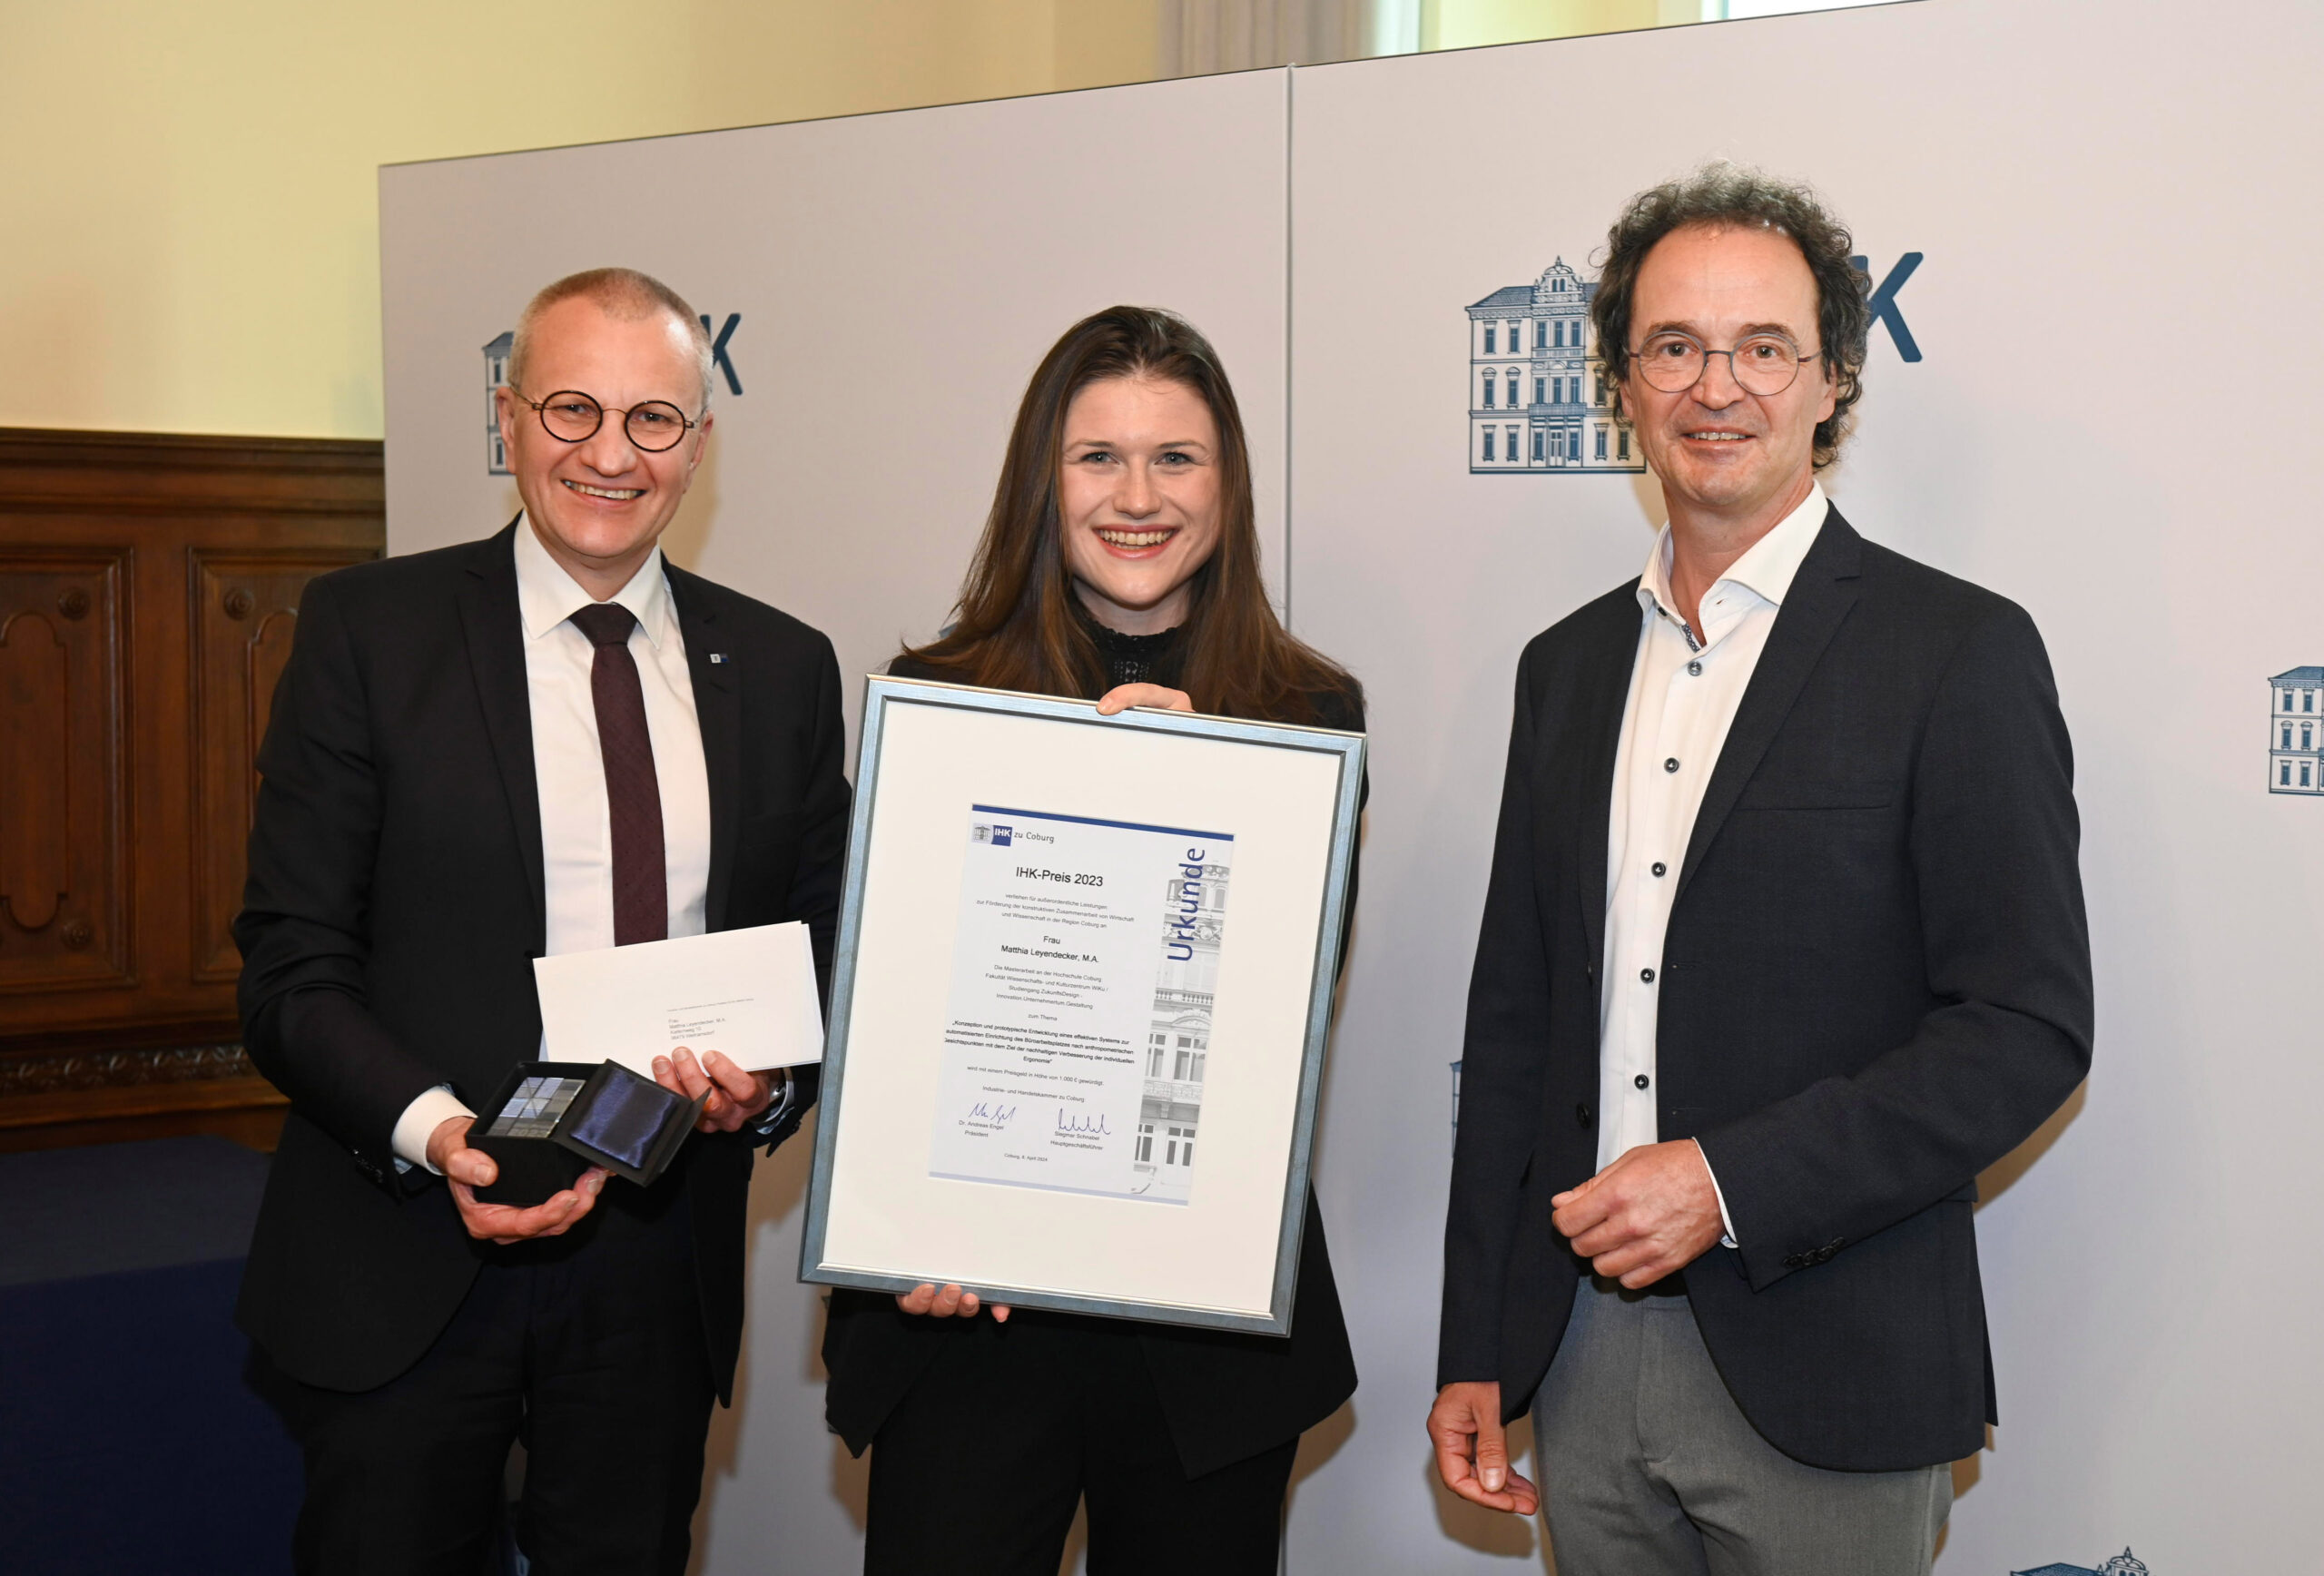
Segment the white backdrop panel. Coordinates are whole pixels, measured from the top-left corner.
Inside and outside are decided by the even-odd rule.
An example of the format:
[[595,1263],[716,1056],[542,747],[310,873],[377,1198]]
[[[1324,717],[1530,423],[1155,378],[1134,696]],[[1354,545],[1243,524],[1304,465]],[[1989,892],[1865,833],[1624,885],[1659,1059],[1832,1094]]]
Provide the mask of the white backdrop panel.
[[[516,511],[512,482],[487,472],[484,346],[507,328],[535,288],[573,270],[618,261],[663,277],[718,326],[742,314],[727,349],[744,392],[719,388],[710,458],[665,542],[675,560],[797,615],[834,639],[853,730],[862,675],[942,625],[989,505],[1015,405],[1040,354],[1078,317],[1119,301],[1175,307],[1211,336],[1234,379],[1251,441],[1263,547],[1271,570],[1283,561],[1285,74],[1270,73],[389,168],[381,173],[389,548],[403,553],[487,535]],[[863,1473],[823,1431],[817,1295],[797,1283],[799,1210],[812,1133],[788,1145],[754,1182],[750,1325],[737,1408],[714,1423],[700,1564],[717,1571],[846,1571],[859,1559]]]
[[1896,300],[1925,359],[1909,365],[1876,327],[1859,438],[1827,486],[1866,534],[2025,604],[2047,637],[2076,745],[2100,992],[2098,1066],[2084,1099],[1987,1181],[1981,1226],[2004,1421],[1991,1451],[1969,1465],[1939,1571],[1984,1576],[2063,1561],[2091,1567],[2131,1543],[2158,1576],[2311,1567],[2316,1536],[2298,1508],[2319,1455],[2316,1115],[2324,1084],[2302,987],[2317,968],[2324,802],[2266,792],[2269,675],[2324,659],[2324,550],[2308,498],[2324,409],[2305,352],[2268,352],[2320,246],[2315,76],[2324,37],[2314,6],[2278,0],[2193,22],[2167,0],[1925,0],[1925,4],[1301,70],[1295,84],[1294,580],[1299,633],[1357,668],[1372,694],[1374,788],[1358,931],[1322,1128],[1319,1181],[1364,1376],[1352,1435],[1299,1488],[1291,1520],[1293,1570],[1461,1570],[1541,1558],[1525,1530],[1428,1501],[1421,1418],[1430,1397],[1449,1099],[1519,650],[1528,636],[1640,569],[1660,511],[1647,478],[1468,473],[1466,305],[1564,260],[1586,271],[1624,198],[1717,154],[1815,180],[1851,222],[1877,281],[1908,251],[1926,257]]

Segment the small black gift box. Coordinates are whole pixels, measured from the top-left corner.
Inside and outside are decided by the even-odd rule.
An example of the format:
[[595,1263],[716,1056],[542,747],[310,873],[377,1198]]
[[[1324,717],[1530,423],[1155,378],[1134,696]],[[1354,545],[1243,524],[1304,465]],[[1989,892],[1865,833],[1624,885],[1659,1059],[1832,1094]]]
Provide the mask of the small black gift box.
[[479,1202],[525,1207],[539,1203],[571,1185],[592,1164],[645,1187],[659,1178],[700,1117],[704,1099],[689,1099],[621,1065],[532,1062],[517,1067],[469,1130],[468,1145],[492,1157],[500,1171],[493,1185],[475,1190]]

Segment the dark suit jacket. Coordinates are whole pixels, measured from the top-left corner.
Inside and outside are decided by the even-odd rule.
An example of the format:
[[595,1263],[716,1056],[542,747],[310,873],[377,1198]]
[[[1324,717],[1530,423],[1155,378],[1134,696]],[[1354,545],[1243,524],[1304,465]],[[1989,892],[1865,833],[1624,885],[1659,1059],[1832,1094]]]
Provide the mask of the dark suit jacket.
[[[310,583],[259,762],[261,780],[237,940],[245,957],[240,1000],[253,1062],[291,1101],[251,1246],[237,1315],[241,1327],[295,1380],[344,1392],[376,1388],[415,1363],[448,1321],[490,1249],[468,1236],[442,1180],[418,1167],[399,1176],[390,1143],[397,1117],[424,1089],[448,1081],[473,1108],[490,1097],[513,1066],[537,1055],[541,1026],[531,962],[545,951],[544,855],[511,527],[484,541],[346,568]],[[669,565],[667,571],[694,685],[710,793],[709,930],[806,920],[827,979],[849,803],[836,659],[824,636],[774,609]],[[742,1329],[743,1215],[753,1146],[742,1136],[695,1136],[660,1187],[685,1190],[712,1367],[723,1399],[728,1394]]]
[[[1189,1476],[1201,1475],[1290,1441],[1335,1411],[1355,1391],[1356,1374],[1317,1206],[1311,1188],[1304,1226],[1290,1336],[1273,1337],[1129,1322],[1143,1352],[1181,1464]],[[946,1340],[960,1340],[970,1321],[904,1315],[890,1295],[842,1290],[832,1293],[822,1355],[828,1372],[827,1420],[857,1455],[869,1446],[891,1411],[925,1373]],[[1354,732],[1364,727],[1361,694],[1329,696],[1321,724]],[[903,677],[935,676],[904,658],[890,669]],[[1012,1321],[1073,1318],[1026,1308],[1013,1313]]]
[[[1994,1410],[1972,1216],[1976,1175],[2029,1137],[2085,1076],[2092,1039],[2092,986],[2067,738],[2042,640],[2023,609],[1866,541],[1833,511],[1797,574],[1710,778],[1681,868],[1663,957],[1658,1048],[1660,1138],[1699,1139],[1728,1202],[1740,1250],[1716,1247],[1682,1273],[1706,1345],[1739,1406],[1762,1435],[1794,1458],[1828,1469],[1901,1469],[1973,1454]],[[1461,1114],[1447,1229],[1439,1381],[1499,1380],[1508,1416],[1524,1409],[1558,1348],[1581,1265],[1554,1228],[1549,1199],[1594,1173],[1609,795],[1641,616],[1633,581],[1590,603],[1531,642],[1521,660],[1502,810],[1469,1005]]]

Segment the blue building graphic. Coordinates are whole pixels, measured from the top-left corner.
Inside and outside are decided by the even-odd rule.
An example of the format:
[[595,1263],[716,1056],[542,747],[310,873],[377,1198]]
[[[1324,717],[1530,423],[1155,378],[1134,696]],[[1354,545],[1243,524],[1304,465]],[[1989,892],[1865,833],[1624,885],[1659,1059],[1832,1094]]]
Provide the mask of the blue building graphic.
[[1452,1134],[1454,1148],[1457,1153],[1457,1135],[1459,1117],[1462,1060],[1454,1059],[1450,1064],[1452,1079]]
[[2324,795],[2324,716],[2318,714],[2324,709],[2324,665],[2299,666],[2270,678],[2270,698],[2269,791],[2279,793]]
[[2148,1566],[2134,1556],[2127,1546],[2122,1554],[2109,1559],[2094,1569],[2060,1562],[2020,1571],[2012,1571],[2009,1576],[2151,1576]]
[[483,347],[487,373],[487,398],[485,403],[487,437],[487,474],[495,476],[511,475],[497,419],[497,390],[506,383],[507,363],[513,342],[513,331],[504,331]]
[[1470,323],[1468,468],[1472,474],[1628,473],[1645,469],[1629,426],[1612,416],[1608,376],[1597,352],[1588,306],[1598,287],[1559,258],[1532,283],[1501,288],[1466,309]]

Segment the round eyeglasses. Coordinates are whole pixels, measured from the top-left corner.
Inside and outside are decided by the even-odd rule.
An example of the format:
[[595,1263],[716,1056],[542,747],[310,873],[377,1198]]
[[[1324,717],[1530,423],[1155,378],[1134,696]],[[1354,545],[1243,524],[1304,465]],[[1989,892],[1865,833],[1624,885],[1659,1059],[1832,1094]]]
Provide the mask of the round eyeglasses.
[[[576,390],[561,390],[536,402],[512,389],[517,399],[537,413],[543,428],[552,437],[566,443],[581,443],[596,434],[607,411],[594,397]],[[642,451],[657,452],[672,448],[698,423],[668,401],[650,400],[619,412],[624,418],[623,428],[630,443]]]
[[1734,381],[1748,393],[1764,397],[1782,393],[1795,382],[1803,363],[1821,359],[1822,351],[1802,353],[1788,339],[1777,334],[1752,334],[1728,350],[1712,350],[1689,334],[1667,330],[1651,336],[1634,354],[1641,376],[1649,386],[1665,392],[1683,392],[1694,388],[1703,376],[1710,357],[1728,356]]

